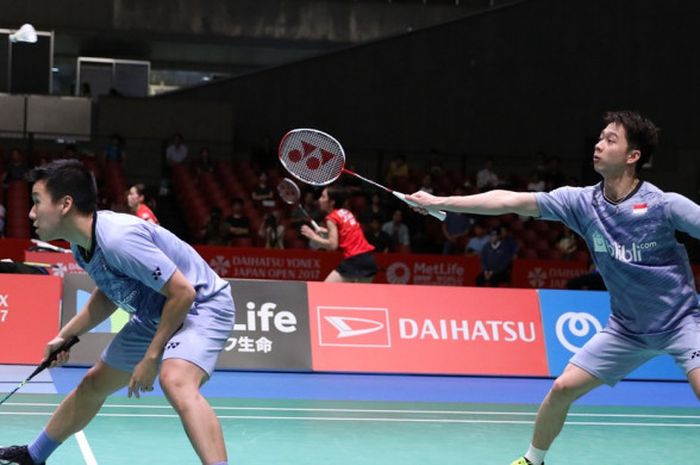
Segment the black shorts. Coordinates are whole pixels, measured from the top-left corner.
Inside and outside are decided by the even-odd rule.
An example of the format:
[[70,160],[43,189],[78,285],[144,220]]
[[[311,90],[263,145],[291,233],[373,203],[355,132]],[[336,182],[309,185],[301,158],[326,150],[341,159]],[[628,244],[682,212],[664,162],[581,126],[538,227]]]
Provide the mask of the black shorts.
[[373,252],[367,252],[346,258],[337,266],[336,270],[341,276],[352,279],[365,278],[372,278],[377,272],[377,267]]

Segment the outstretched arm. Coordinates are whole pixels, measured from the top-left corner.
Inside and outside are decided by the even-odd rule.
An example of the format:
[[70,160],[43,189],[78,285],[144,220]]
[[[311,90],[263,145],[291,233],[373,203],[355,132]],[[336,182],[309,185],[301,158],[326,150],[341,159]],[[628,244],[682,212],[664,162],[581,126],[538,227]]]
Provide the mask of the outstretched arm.
[[434,196],[422,191],[417,192],[407,197],[407,199],[419,205],[418,211],[425,214],[427,208],[482,215],[498,215],[510,213],[514,213],[524,216],[540,216],[539,208],[534,193],[526,192],[516,192],[504,190],[494,190],[484,193],[465,196],[452,196],[444,197]]

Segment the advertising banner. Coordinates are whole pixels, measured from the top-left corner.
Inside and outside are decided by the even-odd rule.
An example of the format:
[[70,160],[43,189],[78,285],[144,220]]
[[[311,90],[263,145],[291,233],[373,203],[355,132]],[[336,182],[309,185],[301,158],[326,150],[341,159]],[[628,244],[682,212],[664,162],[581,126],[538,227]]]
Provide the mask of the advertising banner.
[[59,327],[59,313],[61,294],[61,281],[58,277],[48,276],[10,274],[0,274],[0,363],[27,364],[38,364],[42,360],[46,343],[57,334]]
[[[592,337],[606,325],[610,312],[609,293],[597,291],[580,291],[538,290],[547,349],[547,358],[551,376],[559,376],[571,357]],[[651,360],[630,374],[626,379],[685,379],[685,375],[670,356],[662,355]]]
[[474,286],[476,278],[480,270],[479,256],[439,255],[385,254],[374,254],[379,270],[373,281],[375,283],[436,285],[445,286]]
[[339,253],[317,252],[291,249],[287,250],[255,248],[239,248],[196,245],[195,249],[220,276],[228,278],[261,279],[313,281],[323,280],[340,262],[343,256]]
[[407,373],[548,376],[544,341],[536,292],[529,290],[463,288],[389,285],[308,283],[313,369],[318,371],[383,372]]
[[513,261],[512,280],[512,286],[518,288],[528,288],[565,289],[568,281],[588,272],[588,264],[582,261],[543,260],[524,259],[517,259]]
[[86,274],[84,270],[77,264],[72,254],[73,253],[44,252],[26,251],[24,257],[24,261],[28,262],[41,263],[52,265],[51,273],[55,276],[63,277],[68,274]]
[[229,280],[236,307],[236,324],[216,367],[225,368],[307,371],[311,371],[311,351],[309,343],[309,328],[306,283],[300,282],[278,282]]

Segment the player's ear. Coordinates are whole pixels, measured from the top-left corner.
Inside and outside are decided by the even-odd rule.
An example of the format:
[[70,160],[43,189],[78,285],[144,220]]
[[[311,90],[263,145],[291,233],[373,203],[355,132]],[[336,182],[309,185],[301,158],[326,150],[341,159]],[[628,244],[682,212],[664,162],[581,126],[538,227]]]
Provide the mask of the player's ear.
[[637,149],[633,149],[628,152],[627,157],[627,163],[630,164],[638,162],[641,157],[641,151]]
[[70,211],[74,204],[74,200],[72,196],[68,195],[64,195],[59,201],[60,206],[61,210],[61,213],[65,215],[66,214]]

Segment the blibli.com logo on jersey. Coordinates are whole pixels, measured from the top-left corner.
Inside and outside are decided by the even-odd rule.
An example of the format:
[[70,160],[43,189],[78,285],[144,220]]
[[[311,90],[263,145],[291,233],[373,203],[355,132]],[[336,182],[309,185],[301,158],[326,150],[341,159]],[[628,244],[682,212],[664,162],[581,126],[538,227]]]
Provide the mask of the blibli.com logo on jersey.
[[641,262],[643,257],[642,255],[644,250],[655,248],[657,244],[655,241],[643,243],[632,243],[631,246],[620,244],[614,241],[610,242],[605,239],[597,230],[593,235],[593,240],[594,252],[599,253],[607,253],[615,259],[626,263]]

